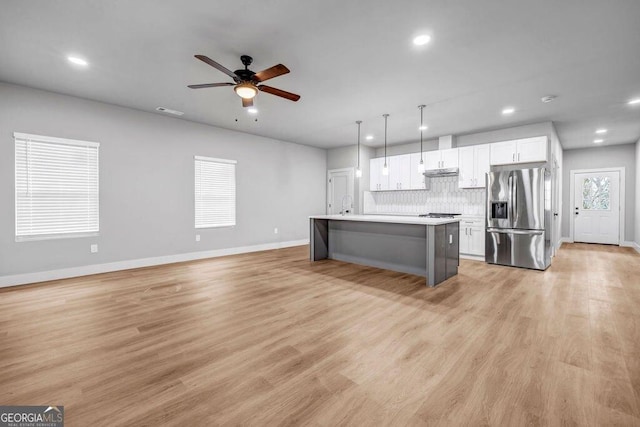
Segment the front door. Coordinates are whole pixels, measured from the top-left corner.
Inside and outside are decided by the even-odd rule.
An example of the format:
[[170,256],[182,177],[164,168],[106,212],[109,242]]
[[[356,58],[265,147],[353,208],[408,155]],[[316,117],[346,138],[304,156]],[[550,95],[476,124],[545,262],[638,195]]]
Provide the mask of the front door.
[[354,205],[354,168],[347,168],[343,169],[328,170],[327,214],[333,214],[347,213],[353,213]]
[[574,223],[574,242],[610,244],[619,244],[620,194],[620,173],[615,171],[599,172],[576,173],[574,185],[575,192],[572,216]]

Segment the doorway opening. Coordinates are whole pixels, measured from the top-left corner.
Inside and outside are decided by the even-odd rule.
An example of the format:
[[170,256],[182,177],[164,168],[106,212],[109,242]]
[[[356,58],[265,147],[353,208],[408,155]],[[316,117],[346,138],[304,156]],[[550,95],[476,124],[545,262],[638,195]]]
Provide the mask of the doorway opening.
[[354,168],[344,168],[342,169],[336,169],[328,170],[327,193],[327,214],[354,213],[355,200],[354,199]]

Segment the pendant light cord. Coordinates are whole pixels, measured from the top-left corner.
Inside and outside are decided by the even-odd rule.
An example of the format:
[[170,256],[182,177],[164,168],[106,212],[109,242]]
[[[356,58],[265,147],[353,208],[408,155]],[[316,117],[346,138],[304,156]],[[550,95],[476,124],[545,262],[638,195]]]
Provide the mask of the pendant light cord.
[[426,105],[421,105],[418,107],[420,110],[420,145],[421,163],[423,163],[423,110],[425,106]]
[[358,127],[357,136],[357,168],[360,169],[360,127],[362,122],[363,121],[359,120],[357,121],[356,122]]
[[390,114],[383,114],[383,116],[385,120],[385,137],[384,141],[385,159],[385,167],[387,163],[387,119],[389,115]]

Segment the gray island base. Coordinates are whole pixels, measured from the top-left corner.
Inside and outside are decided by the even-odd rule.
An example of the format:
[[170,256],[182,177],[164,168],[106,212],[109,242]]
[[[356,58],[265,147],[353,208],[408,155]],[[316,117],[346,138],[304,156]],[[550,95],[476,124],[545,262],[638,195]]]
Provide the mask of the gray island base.
[[427,286],[432,287],[457,274],[459,262],[459,223],[457,219],[445,218],[428,218],[373,215],[319,215],[310,217],[310,261],[332,259],[417,275],[425,277]]

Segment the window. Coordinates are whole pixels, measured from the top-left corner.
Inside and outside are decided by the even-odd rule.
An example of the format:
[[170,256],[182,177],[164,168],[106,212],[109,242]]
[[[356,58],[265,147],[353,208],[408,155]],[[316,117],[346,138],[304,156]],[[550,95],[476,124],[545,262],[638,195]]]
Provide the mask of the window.
[[583,210],[610,210],[610,178],[605,176],[601,177],[585,178],[583,182]]
[[15,189],[16,241],[34,240],[97,235],[99,231],[99,193],[98,158],[99,144],[95,143],[19,133],[14,133],[15,147]]
[[235,177],[236,161],[195,156],[195,228],[204,228],[234,226],[236,221],[236,181]]

